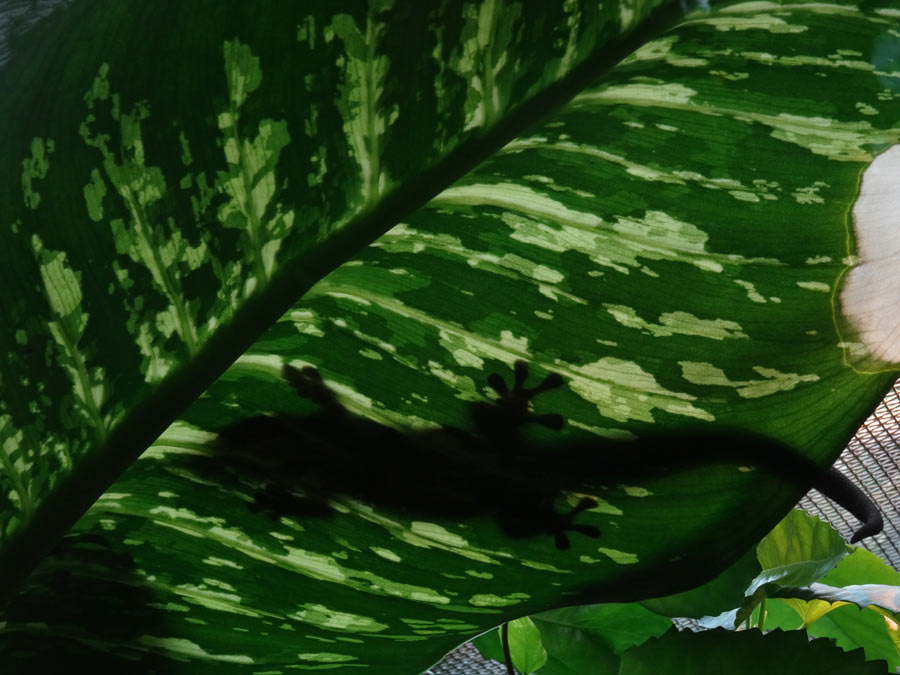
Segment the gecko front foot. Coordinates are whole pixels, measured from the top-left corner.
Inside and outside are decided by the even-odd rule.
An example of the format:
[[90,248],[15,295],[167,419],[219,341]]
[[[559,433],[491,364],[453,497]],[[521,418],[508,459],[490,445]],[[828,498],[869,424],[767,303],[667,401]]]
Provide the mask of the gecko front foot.
[[564,418],[558,414],[535,414],[530,409],[530,403],[539,393],[560,387],[563,383],[563,379],[558,373],[550,373],[536,386],[529,388],[524,387],[528,377],[529,367],[526,361],[518,360],[514,364],[514,382],[511,390],[500,374],[494,372],[487,377],[487,384],[498,394],[498,399],[492,403],[476,405],[473,409],[474,423],[479,433],[488,438],[497,438],[508,435],[527,423],[536,423],[552,429],[559,429],[563,426]]

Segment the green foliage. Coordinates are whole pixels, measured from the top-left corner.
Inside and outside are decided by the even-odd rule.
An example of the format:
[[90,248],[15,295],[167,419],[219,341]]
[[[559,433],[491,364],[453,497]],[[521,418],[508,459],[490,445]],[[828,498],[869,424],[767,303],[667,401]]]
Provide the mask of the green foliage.
[[514,667],[524,675],[534,673],[547,662],[547,652],[541,642],[541,635],[531,618],[524,617],[508,623],[508,639]]
[[[518,649],[530,652],[546,649],[547,663],[537,675],[558,675],[596,672],[627,673],[662,672],[671,673],[756,672],[760,667],[804,673],[821,672],[826,659],[846,673],[883,672],[883,664],[862,662],[861,649],[867,661],[885,660],[894,669],[898,664],[896,612],[900,575],[867,550],[846,546],[832,527],[802,511],[794,510],[751,551],[764,571],[757,574],[743,560],[711,582],[686,594],[629,605],[595,605],[544,612],[532,618],[540,633],[528,635],[532,643],[510,645],[514,660]],[[692,615],[668,612],[695,607],[692,599],[709,599],[719,590],[728,593],[743,570],[744,599],[741,606],[699,623],[712,631],[677,633],[668,617]],[[495,630],[473,641],[485,657],[503,661]],[[808,642],[807,636],[787,632],[802,629],[811,637],[831,639]],[[795,580],[808,584],[803,587],[789,586]],[[843,606],[855,602],[859,608]]]
[[831,526],[817,518],[812,518],[798,510],[794,510],[757,546],[757,556],[763,570],[747,590],[752,594],[761,584],[776,582],[780,585],[808,585],[819,579],[835,567],[848,552],[848,547],[840,536]]

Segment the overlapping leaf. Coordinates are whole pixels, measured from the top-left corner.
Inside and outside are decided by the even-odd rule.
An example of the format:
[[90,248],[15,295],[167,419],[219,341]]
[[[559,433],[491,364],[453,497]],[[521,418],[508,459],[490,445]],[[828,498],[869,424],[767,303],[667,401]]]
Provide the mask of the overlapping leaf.
[[44,546],[63,531],[171,420],[309,286],[513,133],[512,114],[527,119],[554,102],[548,91],[587,61],[601,69],[614,63],[616,46],[661,2],[557,3],[452,2],[411,4],[383,1],[250,4],[213,0],[107,4],[85,1],[3,4],[0,135],[3,139],[0,246],[4,257],[0,339],[4,394],[0,407],[0,566],[7,594]]

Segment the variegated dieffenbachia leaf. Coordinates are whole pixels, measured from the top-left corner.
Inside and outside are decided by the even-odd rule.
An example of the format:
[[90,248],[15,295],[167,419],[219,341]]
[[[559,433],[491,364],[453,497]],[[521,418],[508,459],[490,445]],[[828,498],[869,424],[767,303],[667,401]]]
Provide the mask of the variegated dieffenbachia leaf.
[[[533,439],[560,454],[543,456],[549,483],[575,443],[591,443],[598,455],[628,451],[613,439],[693,427],[743,429],[776,438],[825,466],[888,385],[895,360],[891,332],[867,322],[890,291],[849,292],[845,279],[889,279],[878,267],[896,258],[870,202],[884,193],[900,117],[893,50],[899,43],[896,11],[870,6],[746,2],[692,15],[674,30],[635,51],[621,65],[408,216],[395,213],[397,225],[318,283],[272,326],[92,508],[6,613],[4,631],[23,671],[66,658],[188,672],[367,668],[372,673],[420,672],[456,644],[508,619],[575,602],[625,601],[680,591],[723,570],[783,516],[805,487],[736,463],[661,476],[628,476],[581,475],[585,490],[550,491],[558,511],[577,509],[586,494],[597,501],[574,522],[599,529],[599,538],[572,531],[568,551],[543,534],[513,537],[492,509],[440,514],[395,502],[352,472],[373,467],[372,479],[447,488],[440,458],[449,449],[428,445],[404,467],[377,440],[396,437],[381,429],[455,426],[468,439],[468,414],[492,394],[487,377],[496,372],[509,383],[514,361],[528,361],[534,380],[555,371],[564,384],[534,401],[536,413],[563,413],[563,431],[539,430]],[[259,229],[225,227],[241,250],[255,250],[257,231],[277,239],[291,218],[285,192],[260,185],[265,212],[248,211],[238,196],[247,184],[230,166],[243,151],[263,168],[288,151],[274,112],[219,149],[229,189],[197,209],[222,223],[257,212]],[[290,414],[301,464],[239,461],[222,454],[218,433],[259,413]],[[155,203],[153,163],[137,150],[147,120],[138,104],[107,97],[99,74],[94,104],[129,120],[129,145],[109,170],[140,185],[129,192],[134,203]],[[313,402],[297,397],[282,375],[315,366],[341,406],[370,422],[322,426]],[[251,57],[233,45],[230,59],[248,69],[221,101],[242,118],[258,90]],[[242,299],[244,267],[222,264],[213,269],[222,286],[241,290],[216,302]],[[365,41],[342,19],[326,44],[347,43],[347,53],[365,54]],[[385,171],[381,162],[369,163],[359,194],[377,194]],[[351,460],[310,481],[302,466],[332,456]],[[353,150],[343,155],[355,167],[368,140],[339,124]],[[65,612],[84,587],[92,621]],[[342,87],[336,116],[368,96]],[[247,128],[229,118],[215,117],[216,130]],[[138,232],[137,216],[122,220],[119,232]],[[495,472],[497,491],[522,497]],[[130,248],[116,254],[120,270],[129,271]],[[130,622],[104,623],[125,606]],[[476,457],[471,478],[484,491]],[[483,78],[465,100],[479,100]],[[396,473],[376,471],[380,456]],[[264,428],[247,443],[267,443]],[[93,119],[85,133],[99,145]],[[692,448],[672,445],[688,462]],[[364,77],[378,79],[376,58]],[[49,253],[65,249],[42,239]]]
[[86,0],[15,0],[0,4],[0,109],[5,141],[0,161],[4,300],[0,305],[3,398],[0,403],[0,594],[6,597],[44,546],[60,534],[187,405],[311,285],[521,129],[524,123],[563,101],[574,84],[614,64],[628,38],[639,44],[643,21],[663,0],[599,3],[575,0],[541,3],[454,0],[409,4],[389,0],[252,4],[211,0],[105,4]]

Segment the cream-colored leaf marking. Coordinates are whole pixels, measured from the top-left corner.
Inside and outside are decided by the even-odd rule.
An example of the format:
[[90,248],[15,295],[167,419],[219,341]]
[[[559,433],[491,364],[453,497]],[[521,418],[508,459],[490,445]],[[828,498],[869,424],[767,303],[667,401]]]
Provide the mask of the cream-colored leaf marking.
[[27,481],[27,467],[17,466],[15,459],[17,452],[21,446],[23,435],[22,429],[15,429],[12,425],[12,418],[8,415],[0,415],[0,458],[0,465],[6,478],[11,482],[12,488],[6,495],[22,514],[25,518],[29,518],[34,510],[34,499],[30,493]]
[[421,603],[447,605],[451,600],[433,589],[391,580],[367,570],[359,570],[342,566],[336,559],[331,556],[283,544],[284,553],[276,553],[258,544],[245,532],[239,529],[225,526],[224,519],[214,516],[203,516],[183,508],[179,509],[163,506],[156,506],[148,511],[156,524],[174,529],[188,535],[214,542],[253,558],[317,580],[336,583],[365,592],[398,597]]
[[654,167],[638,163],[599,147],[562,140],[549,141],[545,136],[529,136],[511,141],[500,152],[506,154],[512,154],[535,148],[548,152],[570,153],[595,158],[621,166],[625,169],[628,174],[646,181],[682,185],[694,183],[704,188],[714,190],[726,190],[736,198],[744,200],[753,199],[777,200],[778,196],[771,191],[781,191],[778,182],[756,179],[749,185],[733,178],[717,177],[713,178],[705,176],[695,171],[690,171],[668,167]]
[[389,626],[370,617],[338,611],[320,604],[306,603],[302,609],[286,616],[288,618],[316,625],[323,628],[356,633],[376,633],[386,630]]
[[678,67],[701,67],[708,64],[708,59],[684,55],[673,49],[679,40],[678,36],[670,35],[649,42],[639,48],[622,61],[622,65],[632,64],[637,62],[662,61],[670,65]]
[[53,139],[43,139],[39,137],[34,137],[31,144],[31,156],[22,161],[22,172],[21,177],[24,200],[27,207],[33,210],[37,210],[42,197],[36,188],[36,182],[45,178],[49,169],[49,155],[54,152],[55,144]]
[[264,119],[258,123],[258,132],[254,137],[246,138],[242,135],[241,109],[248,97],[258,89],[263,79],[258,59],[245,44],[235,40],[223,44],[226,81],[228,87],[229,99],[227,108],[219,114],[217,122],[224,138],[223,150],[228,167],[227,171],[219,172],[218,180],[221,190],[229,199],[219,207],[218,216],[223,226],[241,230],[243,239],[243,253],[252,267],[252,276],[246,280],[245,293],[249,293],[267,283],[276,268],[276,256],[284,239],[293,226],[295,214],[293,210],[273,201],[277,187],[276,167],[281,151],[291,142],[285,120]]
[[789,113],[773,115],[737,108],[725,108],[704,100],[701,104],[692,100],[698,92],[679,84],[638,84],[614,85],[583,93],[574,99],[572,105],[585,106],[598,104],[609,105],[621,104],[687,110],[706,115],[721,115],[745,122],[754,122],[770,127],[772,137],[782,141],[798,145],[818,154],[840,161],[871,161],[869,148],[880,143],[896,143],[900,135],[899,128],[879,129],[864,121],[845,121],[823,117],[806,117]]
[[682,377],[689,382],[700,385],[729,387],[734,389],[741,398],[758,398],[768,396],[779,392],[793,390],[801,383],[818,381],[820,377],[815,374],[784,373],[775,369],[755,365],[752,369],[764,379],[757,380],[730,380],[724,371],[710,363],[702,362],[680,361],[679,365],[682,370]]
[[753,302],[762,304],[767,302],[766,298],[761,294],[758,291],[753,283],[744,280],[736,279],[733,282],[746,290],[748,299]]
[[842,58],[837,54],[826,57],[809,55],[774,55],[767,52],[741,52],[742,59],[767,65],[777,65],[790,68],[803,67],[856,70],[868,72],[874,71],[874,66],[866,61]]
[[[52,313],[47,325],[57,345],[57,360],[65,369],[71,382],[76,412],[94,433],[95,440],[101,441],[105,438],[111,423],[110,416],[102,412],[108,396],[105,372],[102,367],[90,367],[90,357],[81,344],[89,317],[82,309],[81,273],[70,268],[65,252],[46,249],[38,235],[34,234],[31,241],[32,249],[39,266],[45,296]],[[71,457],[67,457],[67,464],[71,467]]]
[[[352,661],[357,661],[358,657],[350,655],[330,652],[319,652],[315,653],[298,653],[297,655],[300,660],[324,664],[329,664],[344,663]],[[322,666],[322,667],[331,669],[328,666]]]
[[864,171],[859,194],[852,208],[853,232],[856,241],[857,261],[847,274],[840,296],[841,311],[871,354],[880,360],[891,363],[900,363],[900,274],[900,145],[894,145],[876,158]]
[[635,564],[639,562],[638,556],[636,554],[609,548],[601,547],[596,550],[618,564],[623,565]]
[[642,83],[638,84],[609,85],[599,90],[594,90],[583,93],[574,98],[571,105],[575,107],[602,102],[621,103],[627,103],[633,105],[644,105],[656,107],[682,107],[687,106],[698,92],[684,85],[677,83],[657,84]]
[[707,17],[694,21],[688,21],[683,23],[700,23],[714,27],[719,31],[763,30],[774,34],[797,33],[802,33],[810,30],[808,26],[789,23],[782,18],[769,14],[758,14],[750,17],[728,16]]
[[779,261],[771,259],[747,259],[737,255],[713,253],[707,250],[708,235],[693,224],[681,221],[662,211],[647,211],[641,219],[617,217],[615,223],[608,223],[592,213],[572,209],[544,193],[527,186],[509,183],[467,185],[449,188],[435,198],[431,204],[454,204],[505,209],[499,217],[513,229],[512,239],[556,252],[580,251],[597,264],[627,274],[632,267],[653,274],[638,259],[685,262],[706,271],[721,273],[726,265],[757,264],[780,265]]
[[393,562],[402,562],[402,557],[396,553],[388,549],[381,547],[374,547],[370,547],[371,551],[380,557]]
[[658,409],[672,414],[710,421],[716,418],[709,412],[691,404],[697,398],[682,392],[670,391],[661,386],[652,374],[644,370],[636,363],[609,357],[605,357],[595,362],[571,368],[569,388],[584,399],[594,404],[602,415],[620,422],[634,421],[654,422],[653,410]]
[[798,287],[808,290],[813,291],[827,293],[831,292],[831,287],[827,283],[814,281],[798,281],[796,283]]
[[377,512],[369,505],[360,505],[354,510],[365,519],[383,527],[393,536],[404,543],[413,546],[427,549],[434,548],[458,555],[467,559],[486,564],[500,564],[492,555],[499,557],[510,557],[494,552],[474,547],[464,538],[451,532],[436,524],[417,522],[408,527]]
[[343,66],[345,80],[339,86],[340,95],[336,102],[344,122],[343,126],[350,145],[350,151],[360,169],[362,207],[370,205],[387,189],[389,181],[382,159],[385,136],[399,114],[398,105],[386,106],[382,100],[391,60],[379,48],[388,30],[388,23],[382,15],[393,7],[393,0],[382,0],[378,3],[368,3],[363,26],[359,26],[353,16],[342,13],[336,14],[325,32],[325,39],[328,43],[336,36],[344,43],[345,51],[338,64]]
[[686,312],[680,311],[663,313],[658,318],[658,324],[646,321],[637,315],[637,311],[633,308],[622,305],[604,304],[603,306],[616,321],[622,325],[645,332],[656,337],[664,337],[678,334],[694,336],[720,340],[732,338],[749,339],[738,323],[724,319],[702,319]]
[[522,3],[499,0],[487,0],[479,4],[473,3],[464,6],[464,16],[462,53],[456,63],[457,72],[468,84],[468,97],[466,103],[466,130],[478,127],[489,128],[496,122],[509,105],[512,86],[518,62],[509,60],[509,48],[515,40],[517,23],[522,11]]
[[861,16],[861,12],[857,6],[823,2],[793,4],[774,2],[770,0],[752,0],[724,7],[717,11],[722,14],[739,14],[744,13],[755,15],[761,12],[770,11],[777,13],[789,13],[793,11],[806,11],[824,14],[835,14]]
[[494,594],[479,594],[472,596],[469,600],[470,604],[480,607],[505,607],[517,604],[529,599],[531,596],[525,593],[512,593],[505,596],[501,596]]

